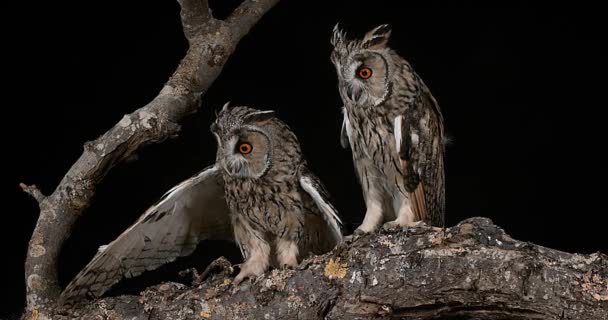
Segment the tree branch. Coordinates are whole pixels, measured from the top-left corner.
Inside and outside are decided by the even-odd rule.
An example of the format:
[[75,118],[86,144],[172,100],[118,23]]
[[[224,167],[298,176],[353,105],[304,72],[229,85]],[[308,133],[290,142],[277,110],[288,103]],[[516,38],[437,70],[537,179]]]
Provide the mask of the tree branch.
[[96,187],[114,166],[127,158],[140,147],[147,144],[160,142],[177,135],[179,131],[179,122],[187,115],[196,111],[200,103],[200,98],[218,76],[228,58],[233,52],[238,42],[278,0],[246,0],[229,18],[229,23],[213,19],[210,14],[207,0],[180,0],[182,20],[185,34],[190,44],[189,50],[172,76],[157,96],[145,106],[123,117],[116,125],[94,141],[85,143],[83,153],[68,171],[52,194],[46,198],[32,186],[23,189],[35,197],[40,206],[40,214],[29,245],[26,260],[27,308],[29,312],[38,311],[42,319],[49,308],[53,306],[60,292],[58,284],[56,267],[59,251],[68,237],[77,218],[90,203],[95,193]]
[[177,283],[164,283],[148,288],[138,296],[108,297],[65,310],[56,319],[73,316],[91,319],[103,314],[122,319],[378,319],[571,319],[608,319],[608,255],[597,253],[589,255],[570,254],[515,240],[486,218],[470,218],[451,228],[445,229],[422,226],[399,232],[382,232],[378,234],[367,235],[338,247],[328,254],[309,258],[292,270],[271,270],[250,284],[246,283],[235,289],[231,284],[229,272],[214,275],[201,283],[194,282],[192,287]]
[[181,7],[180,14],[184,33],[188,41],[192,41],[196,36],[201,34],[202,29],[207,22],[213,18],[209,7],[208,0],[177,0]]
[[246,34],[255,24],[261,17],[264,14],[266,5],[265,5],[259,1],[244,1],[240,6],[236,8],[232,15],[226,19],[226,22],[229,23],[236,34],[241,35]]

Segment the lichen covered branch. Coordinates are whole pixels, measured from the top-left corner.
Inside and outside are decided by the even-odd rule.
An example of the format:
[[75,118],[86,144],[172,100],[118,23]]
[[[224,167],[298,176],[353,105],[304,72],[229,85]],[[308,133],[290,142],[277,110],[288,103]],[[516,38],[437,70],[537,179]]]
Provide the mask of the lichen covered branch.
[[515,240],[486,218],[470,218],[449,229],[421,226],[402,231],[367,235],[339,246],[328,254],[309,258],[294,269],[269,271],[252,282],[234,288],[230,266],[224,267],[225,272],[216,274],[201,282],[196,278],[192,285],[169,282],[150,287],[137,296],[106,297],[93,304],[87,302],[65,311],[64,316],[90,318],[105,314],[122,319],[418,319],[584,319],[593,320],[608,319],[608,255],[597,253],[589,255],[570,254]]

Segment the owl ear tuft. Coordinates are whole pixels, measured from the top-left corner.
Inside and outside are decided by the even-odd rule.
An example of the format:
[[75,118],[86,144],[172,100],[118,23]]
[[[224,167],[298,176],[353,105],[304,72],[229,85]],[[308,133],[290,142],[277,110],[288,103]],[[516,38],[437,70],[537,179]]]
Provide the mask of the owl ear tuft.
[[385,48],[387,44],[390,37],[391,32],[391,28],[387,23],[382,25],[378,26],[366,33],[363,39],[362,44],[363,48],[374,49],[380,49]]
[[330,39],[331,44],[335,47],[343,44],[343,43],[345,39],[345,34],[344,32],[340,30],[339,25],[337,22],[333,29],[331,40]]
[[263,111],[257,111],[249,114],[245,116],[243,122],[246,123],[258,123],[267,121],[271,119],[275,116],[275,111],[273,110],[267,110]]

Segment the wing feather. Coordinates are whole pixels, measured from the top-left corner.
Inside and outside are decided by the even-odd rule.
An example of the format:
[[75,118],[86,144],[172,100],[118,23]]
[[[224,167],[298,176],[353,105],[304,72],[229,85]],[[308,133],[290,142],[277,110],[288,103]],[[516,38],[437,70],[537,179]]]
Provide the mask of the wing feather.
[[401,162],[401,168],[405,179],[407,191],[409,192],[412,209],[416,218],[435,226],[443,226],[445,213],[444,143],[444,137],[443,118],[437,102],[422,82],[422,96],[421,105],[414,112],[418,112],[418,116],[406,115],[399,115],[394,120],[394,130],[396,146]]
[[72,280],[63,292],[60,299],[65,302],[84,296],[98,297],[123,278],[135,277],[146,271],[153,270],[179,257],[191,254],[200,240],[208,239],[224,239],[231,240],[233,236],[229,213],[224,197],[223,181],[219,169],[210,167],[172,188],[154,205],[147,210],[139,219],[116,239],[106,246],[102,247],[87,266]]
[[329,200],[329,195],[318,177],[317,177],[307,169],[304,169],[300,178],[300,185],[311,197],[323,215],[324,220],[331,232],[333,239],[336,245],[342,241],[342,222],[336,210]]

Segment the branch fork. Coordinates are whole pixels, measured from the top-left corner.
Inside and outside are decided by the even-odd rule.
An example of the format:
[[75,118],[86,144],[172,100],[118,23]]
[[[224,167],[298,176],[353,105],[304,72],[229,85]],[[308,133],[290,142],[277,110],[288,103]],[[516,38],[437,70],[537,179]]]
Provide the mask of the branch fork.
[[56,266],[61,247],[69,236],[76,220],[88,206],[95,194],[96,187],[117,163],[131,159],[139,147],[148,144],[161,142],[177,135],[180,128],[178,124],[188,115],[198,111],[201,97],[220,74],[228,58],[234,51],[241,38],[246,35],[262,16],[276,4],[279,0],[244,0],[225,22],[213,17],[207,0],[178,0],[181,7],[180,15],[185,36],[191,46],[172,76],[155,98],[146,105],[125,116],[113,127],[94,141],[85,143],[82,155],[71,167],[52,194],[45,197],[35,185],[20,184],[21,188],[35,199],[40,207],[40,214],[29,244],[25,267],[25,275],[27,295],[26,313],[39,319],[49,318],[61,291],[58,282]]

